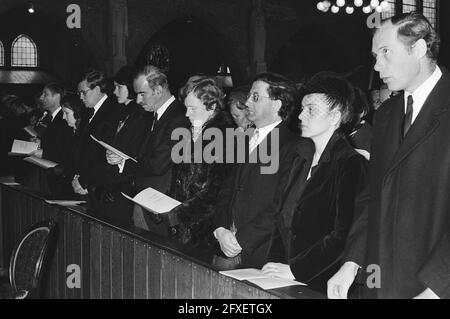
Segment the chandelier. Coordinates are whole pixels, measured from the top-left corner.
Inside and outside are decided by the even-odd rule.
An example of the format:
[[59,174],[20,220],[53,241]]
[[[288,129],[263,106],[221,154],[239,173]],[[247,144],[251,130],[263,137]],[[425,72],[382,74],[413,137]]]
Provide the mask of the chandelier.
[[325,0],[317,3],[317,8],[319,11],[326,12],[330,11],[335,14],[339,12],[341,9],[344,10],[344,6],[346,14],[354,14],[355,8],[362,8],[362,10],[366,15],[374,11],[381,13],[389,10],[391,4],[386,0],[381,1],[379,0]]

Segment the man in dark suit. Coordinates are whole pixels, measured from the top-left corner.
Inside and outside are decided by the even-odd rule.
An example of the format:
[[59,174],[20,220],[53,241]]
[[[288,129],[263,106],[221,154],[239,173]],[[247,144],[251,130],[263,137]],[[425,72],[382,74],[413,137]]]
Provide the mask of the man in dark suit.
[[[249,147],[250,155],[247,162],[236,165],[235,169],[221,191],[217,208],[216,228],[214,234],[219,242],[222,252],[228,257],[235,258],[244,265],[254,267],[260,267],[265,263],[270,237],[275,225],[275,211],[270,209],[276,191],[286,178],[295,153],[295,146],[300,138],[288,129],[285,121],[294,106],[295,86],[287,79],[279,75],[267,73],[258,76],[254,81],[246,102],[248,109],[248,117],[256,126],[255,132],[250,139]],[[260,155],[263,148],[270,149],[271,159],[279,162],[278,170],[266,174],[261,170],[266,164],[261,161]],[[258,157],[256,162],[249,161],[256,153]]]
[[[137,95],[137,101],[152,118],[145,137],[137,156],[137,162],[125,160],[114,154],[108,152],[108,163],[112,165],[119,165],[119,170],[124,176],[128,176],[133,182],[135,191],[139,192],[146,188],[151,187],[163,193],[169,190],[173,163],[171,157],[172,147],[179,141],[171,139],[172,131],[178,128],[189,128],[189,122],[185,115],[187,109],[171,94],[166,75],[155,66],[147,66],[139,70],[134,80],[134,88]],[[133,219],[135,226],[167,236],[168,232],[167,226],[149,212],[145,212],[138,206],[134,206]]]
[[78,93],[82,101],[88,110],[88,116],[82,119],[80,126],[80,144],[76,160],[77,166],[77,174],[72,181],[72,185],[74,192],[83,195],[89,194],[89,199],[92,209],[98,212],[101,208],[101,195],[102,191],[101,187],[107,166],[105,155],[105,149],[90,137],[91,135],[100,140],[108,140],[114,133],[117,126],[119,111],[119,107],[115,99],[107,96],[107,80],[103,72],[96,70],[90,70],[84,74],[78,85]]
[[374,35],[372,52],[376,58],[375,68],[391,91],[404,91],[388,100],[378,109],[374,123],[370,168],[370,190],[360,215],[350,232],[344,266],[328,281],[328,297],[344,299],[358,272],[368,275],[364,286],[364,296],[383,298],[425,298],[450,297],[450,177],[450,89],[450,75],[436,65],[439,48],[439,37],[424,16],[418,13],[409,13],[386,20]]
[[[70,152],[72,145],[72,131],[63,118],[63,112],[60,104],[61,100],[64,95],[64,88],[56,83],[50,83],[45,86],[39,99],[43,108],[47,112],[48,122],[47,127],[42,136],[41,140],[42,158],[50,160],[59,164],[64,164],[69,160]],[[56,197],[61,197],[69,196],[72,192],[70,186],[70,184],[60,177],[48,175],[48,182],[51,193]]]

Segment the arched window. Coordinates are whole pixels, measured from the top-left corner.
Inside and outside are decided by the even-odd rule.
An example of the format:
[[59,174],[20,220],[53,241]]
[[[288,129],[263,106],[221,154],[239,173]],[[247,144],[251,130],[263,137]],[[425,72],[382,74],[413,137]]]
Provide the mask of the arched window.
[[11,66],[16,67],[38,67],[38,55],[37,48],[35,44],[32,39],[25,35],[20,35],[12,42],[11,59]]
[[4,47],[2,42],[0,40],[0,66],[4,66]]

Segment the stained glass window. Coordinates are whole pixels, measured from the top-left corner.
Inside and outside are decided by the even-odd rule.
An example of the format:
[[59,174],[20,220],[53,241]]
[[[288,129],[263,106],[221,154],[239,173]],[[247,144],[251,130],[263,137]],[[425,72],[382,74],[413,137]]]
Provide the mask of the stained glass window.
[[388,8],[383,10],[382,15],[382,19],[386,19],[391,17],[395,15],[395,0],[387,0],[389,7]]
[[434,28],[436,28],[437,24],[437,9],[436,0],[423,0],[423,12],[424,16],[428,19]]
[[37,48],[35,44],[32,39],[25,35],[20,35],[14,40],[12,45],[11,60],[11,66],[16,67],[38,67],[38,57]]
[[416,11],[416,0],[403,0],[403,13],[411,12],[412,11]]
[[4,66],[4,47],[1,41],[0,42],[0,66]]

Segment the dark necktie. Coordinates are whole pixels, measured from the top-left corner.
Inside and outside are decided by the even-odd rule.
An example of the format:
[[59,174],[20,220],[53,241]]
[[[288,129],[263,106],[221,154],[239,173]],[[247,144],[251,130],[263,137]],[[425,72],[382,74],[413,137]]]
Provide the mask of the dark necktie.
[[94,115],[95,110],[93,109],[95,108],[88,108],[87,111],[87,115],[88,121],[90,121]]
[[412,124],[413,106],[413,99],[412,95],[409,95],[407,98],[407,104],[406,113],[403,119],[403,123],[402,128],[403,137],[405,137]]
[[153,112],[153,116],[151,129],[152,133],[156,124],[158,115],[157,114],[156,112]]

